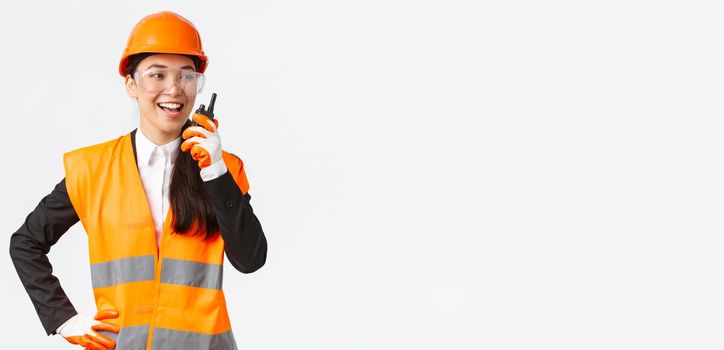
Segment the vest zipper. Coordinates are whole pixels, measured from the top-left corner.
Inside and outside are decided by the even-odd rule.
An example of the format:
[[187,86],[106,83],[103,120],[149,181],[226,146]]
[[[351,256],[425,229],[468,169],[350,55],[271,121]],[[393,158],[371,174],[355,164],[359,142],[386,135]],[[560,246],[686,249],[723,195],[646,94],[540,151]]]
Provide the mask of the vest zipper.
[[[167,224],[168,223],[164,222],[161,239],[159,246],[156,253],[156,269],[154,278],[155,288],[154,304],[153,313],[151,318],[151,322],[149,326],[149,338],[147,342],[146,350],[151,350],[152,346],[152,342],[155,326],[160,296],[160,279],[162,267],[163,256],[164,246],[167,234]],[[167,221],[170,214],[170,209],[169,212],[165,221]]]

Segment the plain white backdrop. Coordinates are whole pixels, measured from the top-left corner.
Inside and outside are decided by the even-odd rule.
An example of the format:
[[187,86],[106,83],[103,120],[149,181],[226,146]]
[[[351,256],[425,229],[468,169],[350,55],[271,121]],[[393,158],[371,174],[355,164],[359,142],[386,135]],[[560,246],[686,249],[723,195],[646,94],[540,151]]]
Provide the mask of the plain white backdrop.
[[[23,1],[0,6],[3,127],[0,240],[0,338],[4,349],[72,349],[62,338],[46,336],[6,251],[10,236],[63,175],[62,153],[123,135],[137,126],[137,110],[124,91],[116,68],[130,30],[144,15],[170,9],[190,19],[200,30],[209,59],[206,91],[196,102],[206,102],[215,91],[222,146],[243,158],[251,185],[252,204],[269,240],[268,264],[255,274],[242,275],[227,265],[224,286],[239,349],[721,349],[724,345],[724,219],[723,113],[724,79],[724,9],[718,1],[312,1],[162,2]],[[94,312],[85,232],[76,224],[48,254],[62,284],[77,309]]]

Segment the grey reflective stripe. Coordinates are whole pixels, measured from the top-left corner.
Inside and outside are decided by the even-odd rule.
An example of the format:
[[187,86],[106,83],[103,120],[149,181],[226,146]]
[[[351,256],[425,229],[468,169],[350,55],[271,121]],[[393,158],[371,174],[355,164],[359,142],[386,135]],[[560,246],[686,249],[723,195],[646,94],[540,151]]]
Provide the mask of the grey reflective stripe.
[[149,325],[142,325],[138,326],[121,327],[120,333],[116,334],[111,332],[102,331],[98,332],[107,336],[115,341],[117,350],[145,350],[147,344],[149,331],[150,329]]
[[213,289],[222,289],[223,269],[223,265],[209,264],[177,259],[165,258],[164,257],[161,270],[161,283],[174,284],[197,287]]
[[101,263],[91,264],[91,275],[93,288],[98,288],[116,285],[123,283],[154,280],[154,255],[143,256],[124,258]]
[[205,350],[237,350],[237,348],[233,334],[231,330],[220,334],[212,335],[182,331],[159,328],[154,328],[152,346],[152,350],[175,350],[182,349]]

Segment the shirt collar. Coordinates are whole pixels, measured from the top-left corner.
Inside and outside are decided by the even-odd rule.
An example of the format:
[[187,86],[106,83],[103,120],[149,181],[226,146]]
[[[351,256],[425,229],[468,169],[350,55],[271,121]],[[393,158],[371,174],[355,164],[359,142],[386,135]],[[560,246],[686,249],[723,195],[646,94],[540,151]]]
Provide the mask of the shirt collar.
[[137,163],[140,165],[149,165],[154,151],[157,147],[161,151],[170,155],[171,163],[173,164],[179,149],[180,137],[166,144],[158,146],[145,136],[139,127],[139,130],[135,133],[136,143]]

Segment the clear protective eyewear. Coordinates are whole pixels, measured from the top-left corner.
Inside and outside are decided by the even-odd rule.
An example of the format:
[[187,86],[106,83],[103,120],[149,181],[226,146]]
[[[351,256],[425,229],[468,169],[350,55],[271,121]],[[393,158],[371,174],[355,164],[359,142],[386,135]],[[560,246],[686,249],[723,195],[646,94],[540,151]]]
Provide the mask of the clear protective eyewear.
[[204,86],[205,78],[203,74],[190,69],[157,68],[153,67],[134,74],[135,79],[139,87],[143,90],[150,93],[166,93],[170,91],[173,86],[177,86],[180,92],[187,96],[195,96],[201,92]]

